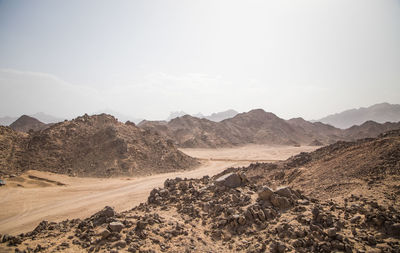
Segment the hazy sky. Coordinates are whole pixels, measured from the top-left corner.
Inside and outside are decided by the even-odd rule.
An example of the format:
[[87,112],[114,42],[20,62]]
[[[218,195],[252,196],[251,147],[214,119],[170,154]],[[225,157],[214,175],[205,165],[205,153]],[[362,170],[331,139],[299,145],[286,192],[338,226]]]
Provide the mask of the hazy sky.
[[43,112],[61,117],[72,117],[105,109],[117,111],[124,114],[151,119],[164,119],[172,111],[183,110],[189,113],[201,112],[205,114],[232,108],[238,111],[247,111],[254,108],[262,108],[284,118],[301,116],[307,119],[316,119],[335,112],[381,102],[400,103],[400,0],[333,0],[219,1],[215,0],[187,1],[150,0],[136,1],[89,1],[57,0],[39,1],[0,0],[0,116],[13,116]]

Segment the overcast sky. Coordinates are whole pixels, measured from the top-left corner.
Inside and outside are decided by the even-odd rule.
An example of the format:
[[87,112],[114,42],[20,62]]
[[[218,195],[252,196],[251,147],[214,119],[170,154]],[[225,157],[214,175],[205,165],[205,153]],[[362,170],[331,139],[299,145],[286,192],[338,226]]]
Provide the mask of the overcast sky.
[[106,109],[137,117],[152,119],[165,119],[171,111],[182,110],[189,113],[201,112],[207,114],[232,108],[238,111],[247,111],[254,108],[262,108],[284,118],[301,117],[315,119],[347,109],[383,102],[400,103],[400,0],[333,0],[219,1],[215,0],[187,1],[150,0],[136,1],[59,1],[55,0],[41,1],[0,0],[0,116],[13,116],[43,112],[60,117],[73,117]]

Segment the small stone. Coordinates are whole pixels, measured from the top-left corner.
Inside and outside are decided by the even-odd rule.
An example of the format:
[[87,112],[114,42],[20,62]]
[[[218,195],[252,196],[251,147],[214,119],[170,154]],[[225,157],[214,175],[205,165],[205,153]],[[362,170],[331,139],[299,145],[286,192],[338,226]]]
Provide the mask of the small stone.
[[126,243],[125,241],[121,240],[116,242],[112,245],[112,248],[118,247],[123,248],[125,248],[127,244]]
[[113,232],[117,232],[119,233],[124,227],[124,225],[120,222],[111,222],[109,225],[110,230]]
[[337,233],[336,228],[329,228],[327,231],[327,233],[328,237],[333,238],[335,237]]
[[104,229],[102,230],[97,234],[99,235],[103,238],[101,239],[104,239],[108,237],[111,233],[108,229]]
[[63,247],[69,248],[69,243],[65,242],[64,242],[59,245]]
[[244,225],[246,222],[246,220],[244,216],[240,215],[238,219],[238,223],[241,225]]
[[387,233],[390,235],[396,236],[400,236],[400,223],[393,223],[395,224],[387,225],[386,227]]
[[116,213],[115,212],[113,208],[108,206],[106,206],[105,208],[98,213],[99,215],[107,217],[114,217]]
[[354,223],[358,223],[361,219],[361,216],[358,215],[354,217],[349,221],[354,224]]

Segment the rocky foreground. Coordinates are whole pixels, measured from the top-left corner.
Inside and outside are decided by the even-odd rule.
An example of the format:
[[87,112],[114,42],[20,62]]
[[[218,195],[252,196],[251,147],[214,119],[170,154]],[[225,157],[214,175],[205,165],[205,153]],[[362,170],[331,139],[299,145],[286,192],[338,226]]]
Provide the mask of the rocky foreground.
[[345,198],[343,203],[329,200],[322,201],[304,196],[301,190],[282,187],[273,190],[265,186],[257,186],[249,181],[244,174],[225,172],[212,178],[206,176],[201,179],[167,179],[163,188],[152,189],[148,201],[126,212],[117,213],[110,207],[106,207],[101,211],[84,220],[76,219],[58,223],[43,221],[31,232],[15,236],[5,235],[1,237],[0,251],[13,252],[151,252],[326,252],[400,252],[400,212],[392,207],[379,205],[376,199],[353,195]]

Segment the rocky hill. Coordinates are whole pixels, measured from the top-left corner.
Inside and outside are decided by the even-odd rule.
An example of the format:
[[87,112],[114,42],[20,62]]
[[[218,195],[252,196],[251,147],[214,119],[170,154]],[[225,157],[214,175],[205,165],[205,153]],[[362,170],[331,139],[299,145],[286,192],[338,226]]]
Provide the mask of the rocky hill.
[[349,128],[343,131],[343,134],[347,140],[355,140],[365,138],[375,137],[382,133],[393,130],[400,129],[400,122],[394,123],[389,122],[383,123],[379,123],[372,121],[366,121],[366,122],[360,125],[361,126],[356,125]]
[[[16,139],[15,143],[9,141],[5,143],[1,142],[1,146],[14,145],[19,147],[20,152],[14,163],[3,162],[8,167],[2,167],[3,172],[13,168],[14,173],[32,169],[73,175],[102,177],[120,175],[146,175],[190,168],[197,165],[197,161],[177,150],[172,142],[166,140],[157,134],[140,129],[130,122],[123,124],[110,115],[103,114],[91,116],[85,115],[76,119],[55,124],[48,128],[40,131],[32,132],[28,135],[22,136],[5,127],[3,139],[9,140],[12,136]],[[15,156],[13,152],[5,150],[3,157]],[[23,142],[23,145],[16,145]]]
[[295,252],[397,252],[400,248],[400,217],[399,204],[389,205],[383,203],[375,197],[366,197],[362,195],[350,195],[340,199],[326,200],[311,198],[300,188],[281,186],[272,189],[267,185],[255,184],[252,178],[248,178],[243,172],[250,169],[231,168],[212,178],[206,176],[200,179],[167,179],[164,183],[164,187],[153,189],[148,198],[147,202],[121,213],[115,212],[113,208],[108,206],[84,220],[79,219],[67,220],[58,223],[42,221],[33,231],[15,236],[3,235],[0,245],[0,250],[20,252],[26,250],[45,252],[222,252],[271,252],[276,253]]
[[201,147],[203,148],[225,146],[232,146],[232,143],[235,143],[234,137],[228,139],[227,133],[228,133],[224,126],[210,120],[197,118],[189,115],[175,118],[168,122],[162,121],[143,121],[138,125],[140,128],[147,129],[153,132],[157,132],[166,137],[172,140],[180,147]]
[[246,113],[241,113],[230,119],[225,120],[220,123],[224,125],[230,130],[230,134],[234,135],[240,140],[239,144],[253,143],[260,144],[274,144],[295,145],[304,140],[303,136],[298,132],[296,128],[292,127],[289,123],[273,114],[274,113],[266,112],[260,108],[255,110],[252,110]]
[[24,115],[23,115],[17,119],[17,120],[10,124],[10,128],[16,131],[24,132],[28,132],[31,130],[36,131],[44,129],[49,126],[48,125],[30,116]]
[[24,163],[24,158],[26,155],[24,151],[28,140],[27,134],[20,132],[15,131],[8,127],[0,126],[0,176],[6,175],[13,174],[21,170],[25,166],[28,164]]
[[328,199],[337,197],[341,197],[348,194],[362,194],[378,200],[387,205],[398,205],[400,199],[400,129],[382,134],[376,138],[361,139],[353,142],[347,142],[341,141],[336,143],[316,150],[310,153],[302,153],[289,159],[283,163],[277,164],[254,164],[243,170],[249,178],[260,184],[268,183],[271,187],[282,184],[289,185],[296,188],[300,188],[310,195],[322,199]]
[[349,129],[344,130],[336,128],[332,126],[318,122],[312,123],[301,118],[296,118],[288,120],[281,119],[274,114],[261,109],[257,109],[245,113],[241,113],[232,118],[226,119],[220,122],[216,122],[205,119],[201,119],[187,115],[176,118],[168,122],[164,121],[143,121],[138,126],[142,128],[157,132],[169,139],[173,140],[177,146],[187,148],[196,147],[200,148],[213,147],[225,147],[248,144],[295,145],[325,145],[333,143],[340,140],[354,140],[359,138],[374,137],[381,133],[386,131],[400,128],[400,123],[389,123],[381,124],[373,122],[367,122],[360,126],[355,126]]
[[330,125],[324,124],[320,122],[314,122],[314,123],[307,121],[302,118],[295,118],[285,121],[290,124],[294,128],[296,128],[298,132],[306,137],[306,140],[302,142],[304,143],[310,139],[314,139],[308,144],[312,146],[316,144],[316,146],[329,144],[341,139],[342,139],[343,131],[334,127]]
[[336,114],[330,115],[319,120],[318,121],[343,129],[348,128],[354,125],[360,125],[367,121],[374,121],[379,123],[392,122],[400,122],[400,105],[398,104],[380,103],[382,104],[376,104],[366,108],[353,109],[344,111]]
[[220,122],[216,122],[205,119],[201,119],[187,115],[182,117],[178,117],[168,122],[141,122],[138,126],[142,128],[158,132],[162,135],[174,141],[179,147],[225,147],[250,143],[287,144],[296,144],[295,139],[298,139],[297,133],[288,123],[271,113],[267,113],[262,110],[254,110],[247,113],[241,113],[232,118],[224,120]]

